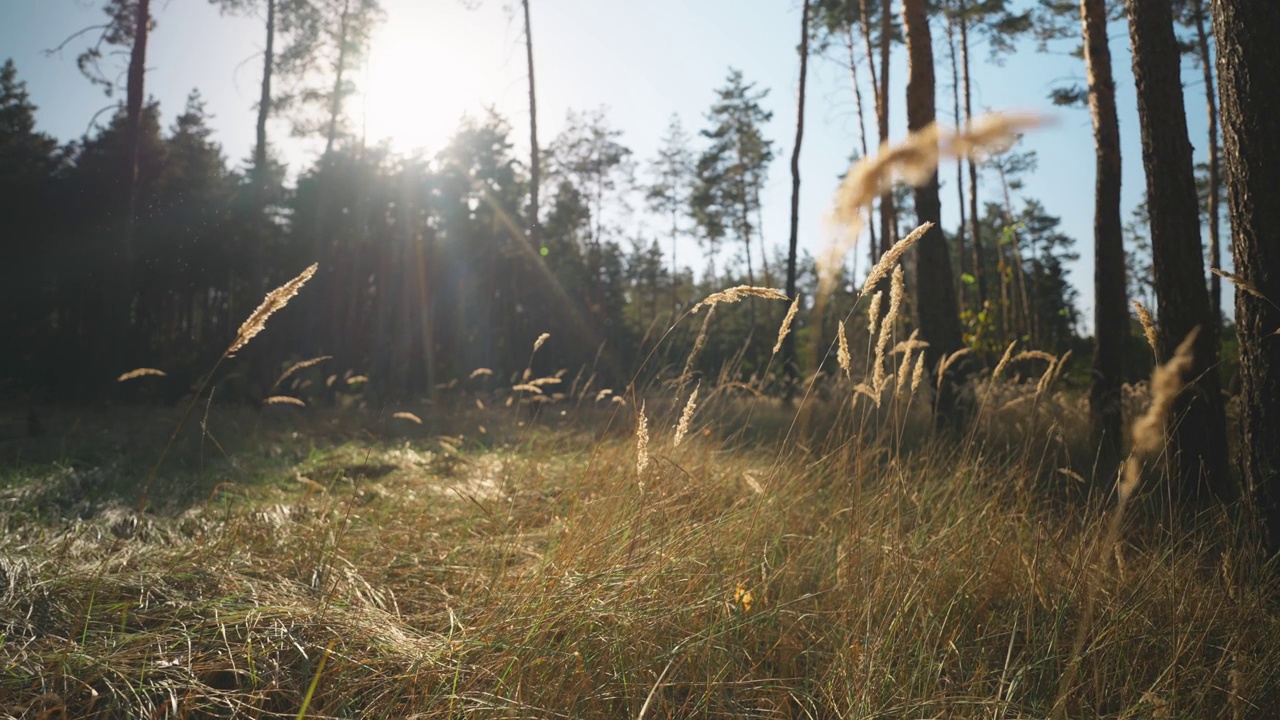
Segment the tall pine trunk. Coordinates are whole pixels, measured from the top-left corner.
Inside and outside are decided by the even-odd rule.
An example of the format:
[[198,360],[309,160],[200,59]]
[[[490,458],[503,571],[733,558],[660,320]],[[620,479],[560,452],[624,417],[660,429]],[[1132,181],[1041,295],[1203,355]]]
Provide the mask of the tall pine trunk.
[[[789,243],[786,278],[786,293],[789,298],[795,299],[797,291],[797,260],[801,178],[800,173],[800,155],[803,138],[807,73],[810,1],[804,0],[802,8],[799,84],[798,93],[796,133],[790,167],[792,179],[792,187],[790,213]],[[793,375],[797,371],[795,354],[794,333],[789,333],[784,340],[782,358],[784,370]]]
[[[914,189],[914,199],[918,223],[934,223],[933,227],[915,244],[916,260],[916,274],[915,301],[921,334],[930,344],[927,351],[929,365],[935,365],[941,356],[959,350],[962,346],[962,335],[949,254],[941,227],[938,174],[935,168],[926,182]],[[903,0],[902,7],[908,59],[907,108],[908,129],[912,132],[920,131],[934,122],[936,116],[933,54],[925,0]],[[944,398],[939,398],[939,408],[944,410],[948,404]]]
[[[876,70],[875,53],[871,32],[870,17],[867,0],[859,0],[860,24],[867,53],[867,61],[877,122],[878,141],[883,146],[887,141],[887,123],[882,124],[880,120],[883,110],[884,97]],[[870,257],[870,267],[878,261],[882,247],[875,242],[875,219],[873,215],[873,211],[869,206],[867,221],[871,238]],[[883,231],[883,207],[882,205],[881,219]]]
[[[139,179],[141,125],[145,92],[145,67],[150,25],[150,0],[137,0],[133,30],[134,34],[127,74],[126,101],[125,154],[123,172],[123,186],[124,192],[119,243],[115,258],[114,301],[107,303],[113,317],[101,326],[108,335],[103,346],[114,364],[122,366],[131,364],[134,338],[130,316],[133,297],[137,289],[135,285],[136,222]],[[118,338],[109,335],[115,332],[120,332]]]
[[342,111],[342,88],[345,76],[348,44],[348,34],[350,15],[350,0],[344,3],[342,14],[340,18],[338,54],[335,71],[335,78],[330,99],[329,120],[326,135],[326,145],[324,154],[325,160],[330,162],[336,139],[338,121]]
[[1174,31],[1170,0],[1129,0],[1128,11],[1147,189],[1158,309],[1158,332],[1162,356],[1168,357],[1187,334],[1200,327],[1191,377],[1196,379],[1176,402],[1169,457],[1175,485],[1172,494],[1190,502],[1207,489],[1224,500],[1231,496],[1227,472],[1225,423],[1217,366],[1217,340],[1205,282],[1191,146],[1188,136],[1180,74],[1180,54]]
[[[957,233],[957,257],[958,271],[963,275],[965,271],[966,258],[967,215],[965,201],[964,158],[956,157],[956,187],[960,217]],[[952,83],[953,119],[956,126],[961,127],[960,81],[956,43],[956,17],[954,13],[949,13],[945,27],[946,31]],[[964,308],[968,299],[963,281],[958,287],[960,291],[960,307]]]
[[[985,272],[985,256],[979,224],[978,205],[978,180],[977,167],[974,157],[966,157],[968,173],[968,195],[970,231],[969,235],[972,249],[974,273],[978,296],[978,307],[981,312],[987,301],[987,286]],[[972,96],[968,38],[967,5],[966,0],[958,0],[959,33],[962,73],[964,116],[966,127],[972,120]]]
[[[1207,204],[1209,264],[1214,268],[1221,268],[1221,254],[1219,232],[1219,217],[1220,169],[1218,131],[1218,113],[1213,76],[1213,61],[1205,25],[1205,9],[1202,0],[1192,0],[1192,9],[1196,26],[1197,48],[1202,69],[1208,117],[1208,200]],[[1209,278],[1210,286],[1210,303],[1215,331],[1220,331],[1221,321],[1221,278],[1211,274]]]
[[1122,399],[1121,394],[1124,348],[1129,334],[1121,212],[1121,167],[1120,140],[1111,57],[1109,49],[1105,0],[1081,0],[1080,8],[1088,85],[1088,98],[1095,142],[1094,273],[1095,294],[1094,311],[1095,340],[1090,405],[1091,433],[1099,448],[1100,467],[1099,484],[1108,488],[1113,468],[1121,459],[1122,437]]
[[124,231],[121,238],[120,261],[124,273],[122,282],[127,280],[132,270],[138,187],[141,123],[145,91],[145,70],[150,18],[150,0],[138,0],[133,30],[134,35],[127,72],[125,141],[126,145],[124,190],[125,194],[123,223]]
[[1221,112],[1224,165],[1232,230],[1233,254],[1236,272],[1268,301],[1242,291],[1236,291],[1235,315],[1240,351],[1242,468],[1245,485],[1257,502],[1271,552],[1280,551],[1280,338],[1275,335],[1280,326],[1280,312],[1272,302],[1280,302],[1280,206],[1273,197],[1280,181],[1280,98],[1274,90],[1280,83],[1280,57],[1275,47],[1280,31],[1280,7],[1251,0],[1214,0],[1212,6]]
[[272,99],[272,86],[275,58],[274,50],[277,0],[266,0],[266,35],[260,97],[256,125],[256,139],[253,158],[254,189],[257,215],[254,222],[263,231],[256,241],[252,255],[253,277],[251,283],[255,298],[262,295],[267,285],[265,264],[266,250],[264,246],[267,234],[267,206],[270,200],[269,182],[267,126],[271,111]]
[[[849,68],[855,100],[855,110],[858,120],[860,147],[863,159],[869,157],[869,146],[867,140],[867,131],[863,113],[863,103],[861,89],[861,84],[858,79],[858,68],[852,26],[846,28],[846,45],[849,55]],[[867,226],[872,254],[874,254],[877,248],[875,226],[873,222],[868,222]]]
[[266,0],[267,15],[266,20],[266,36],[260,98],[256,126],[256,141],[254,151],[254,169],[260,206],[265,204],[267,192],[268,154],[267,124],[271,113],[272,95],[272,84],[274,68],[274,50],[276,11],[277,0]]
[[[889,118],[890,45],[892,34],[890,0],[881,0],[880,77],[878,96],[878,132],[882,146],[889,142]],[[891,189],[880,198],[881,220],[880,240],[882,253],[887,251],[893,243],[892,238],[894,234],[895,220],[894,203]]]
[[537,114],[534,65],[529,0],[523,0],[523,9],[525,29],[525,38],[528,80],[528,94],[530,125],[530,235],[533,246],[537,249],[540,245],[539,200],[540,180],[540,153],[537,132]]

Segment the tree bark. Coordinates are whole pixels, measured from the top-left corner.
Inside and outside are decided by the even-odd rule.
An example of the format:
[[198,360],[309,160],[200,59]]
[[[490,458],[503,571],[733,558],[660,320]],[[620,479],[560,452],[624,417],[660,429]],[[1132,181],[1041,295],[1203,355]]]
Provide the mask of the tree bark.
[[[957,232],[957,269],[963,275],[965,271],[966,253],[967,217],[965,201],[964,168],[964,158],[956,157],[956,187],[960,220]],[[961,128],[960,82],[956,43],[956,14],[948,12],[946,27],[948,50],[951,69],[953,110],[954,124]],[[968,296],[963,279],[958,288],[961,309],[965,307]]]
[[[1210,267],[1221,268],[1221,256],[1219,230],[1219,217],[1220,169],[1218,131],[1218,111],[1213,76],[1213,61],[1205,25],[1205,11],[1203,0],[1192,0],[1192,9],[1196,25],[1197,47],[1202,69],[1208,117],[1208,243]],[[1210,288],[1210,302],[1215,332],[1220,332],[1222,312],[1221,291],[1221,277],[1211,274],[1209,278]]]
[[[860,145],[863,158],[869,157],[866,126],[863,115],[863,108],[862,95],[858,79],[857,64],[852,27],[848,27],[846,35],[846,44],[849,55],[849,65],[856,106],[856,112],[858,119]],[[878,248],[877,236],[874,222],[867,222],[871,252],[874,256]],[[871,73],[874,85],[874,68]],[[869,65],[871,59],[868,55]],[[865,11],[865,0],[863,6]]]
[[1121,212],[1121,162],[1119,129],[1111,58],[1108,42],[1105,0],[1081,0],[1080,9],[1088,84],[1088,99],[1095,143],[1094,274],[1095,293],[1094,314],[1095,337],[1090,406],[1091,434],[1099,449],[1099,485],[1107,489],[1115,466],[1122,457],[1122,400],[1121,393],[1124,347],[1129,334]]
[[[878,132],[882,147],[889,142],[889,114],[890,46],[892,31],[890,0],[881,0],[880,77],[878,96]],[[885,191],[880,200],[881,218],[880,240],[882,253],[888,251],[892,244],[894,213],[892,191]]]
[[1191,146],[1188,136],[1180,75],[1180,55],[1174,31],[1170,0],[1129,0],[1128,11],[1147,189],[1159,320],[1158,331],[1162,355],[1167,358],[1188,333],[1199,326],[1191,378],[1196,378],[1175,404],[1169,455],[1174,484],[1173,495],[1186,503],[1199,498],[1206,489],[1223,500],[1231,497],[1226,458],[1225,420],[1217,370],[1217,344],[1204,277]]
[[523,0],[523,8],[525,28],[530,126],[530,236],[534,248],[540,247],[539,200],[540,178],[540,154],[537,133],[537,118],[534,65],[529,0]]
[[1280,301],[1280,206],[1273,198],[1280,179],[1280,99],[1274,91],[1280,81],[1280,57],[1274,48],[1280,33],[1280,6],[1248,0],[1214,0],[1211,4],[1217,55],[1218,89],[1221,106],[1223,153],[1236,273],[1270,301],[1239,290],[1236,294],[1236,325],[1240,349],[1242,470],[1245,486],[1257,502],[1270,551],[1280,550],[1280,338],[1275,335],[1280,326],[1280,309],[1271,303]]
[[[807,72],[810,0],[804,0],[802,10],[799,83],[798,94],[796,133],[791,162],[792,187],[786,286],[786,293],[789,298],[795,299],[797,291],[797,260],[801,178],[800,173],[800,155],[803,138]],[[784,339],[782,354],[783,368],[793,376],[797,371],[795,354],[794,333],[789,333]]]
[[326,136],[325,159],[329,162],[335,144],[338,119],[341,114],[342,104],[342,88],[345,71],[348,41],[347,37],[350,12],[350,0],[344,3],[340,20],[338,56],[335,71],[335,78],[330,101],[329,121]]
[[[150,25],[150,0],[138,0],[134,24],[134,35],[127,72],[125,141],[126,149],[123,172],[124,192],[119,244],[115,260],[114,301],[106,303],[113,317],[101,326],[107,335],[101,347],[109,353],[110,362],[121,367],[131,365],[135,339],[131,319],[131,306],[135,291],[135,243],[141,136],[141,124],[145,94],[145,67]],[[110,337],[115,331],[120,333],[118,337]]]
[[[987,286],[985,272],[985,257],[979,225],[978,204],[978,174],[975,160],[971,156],[966,158],[968,173],[968,193],[970,232],[974,271],[978,295],[978,307],[980,311],[985,307],[987,300]],[[958,8],[960,49],[961,55],[965,126],[972,122],[972,104],[971,79],[968,42],[967,4],[966,0],[959,0]]]
[[141,121],[145,92],[144,88],[146,56],[149,34],[150,12],[150,0],[138,0],[134,25],[134,37],[127,74],[126,103],[125,213],[124,218],[124,232],[121,239],[120,259],[127,278],[132,269],[134,249],[134,231],[137,199],[140,149]]
[[254,165],[260,202],[265,200],[266,191],[268,150],[267,125],[271,110],[272,96],[272,84],[274,64],[275,17],[277,0],[266,0],[267,13],[266,24],[266,38],[261,88],[256,127],[256,142],[254,152]]
[[[933,227],[915,244],[916,260],[916,306],[921,334],[930,344],[927,351],[929,365],[935,365],[942,356],[962,348],[962,336],[950,259],[941,228],[938,173],[936,167],[927,181],[914,189],[914,199],[918,223],[934,223]],[[907,108],[908,129],[912,132],[920,131],[934,122],[936,114],[933,54],[925,0],[903,0],[902,7],[908,59]]]

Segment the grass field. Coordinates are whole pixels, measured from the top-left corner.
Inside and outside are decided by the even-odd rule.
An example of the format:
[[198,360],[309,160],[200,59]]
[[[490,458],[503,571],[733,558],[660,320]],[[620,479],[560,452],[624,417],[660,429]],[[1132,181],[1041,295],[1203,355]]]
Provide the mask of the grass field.
[[638,447],[636,403],[587,395],[531,406],[457,392],[431,406],[403,408],[423,422],[355,410],[269,406],[260,411],[216,409],[187,423],[152,480],[147,513],[136,512],[141,490],[180,413],[153,409],[53,412],[44,438],[4,442],[0,504],[0,714],[15,717],[599,717],[1029,718],[1050,716],[1131,718],[1262,717],[1280,702],[1280,622],[1274,570],[1257,560],[1231,511],[1171,518],[1141,499],[1160,492],[1154,476],[1126,516],[1116,518],[1114,493],[1080,493],[1090,462],[1077,436],[1084,420],[1077,391],[1013,382],[981,387],[976,430],[959,437],[931,432],[927,401],[907,395],[876,405],[810,399],[804,409],[728,387],[702,393],[678,448],[672,438],[686,403],[654,396],[644,400],[647,447]]

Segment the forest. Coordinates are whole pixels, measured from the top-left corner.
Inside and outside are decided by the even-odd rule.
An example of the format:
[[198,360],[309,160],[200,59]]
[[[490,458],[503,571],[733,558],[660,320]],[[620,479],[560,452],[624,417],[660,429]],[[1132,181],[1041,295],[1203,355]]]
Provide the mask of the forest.
[[[181,108],[161,106],[150,87],[169,4],[144,0],[92,0],[100,18],[50,51],[106,99],[77,140],[43,130],[23,67],[10,58],[0,69],[0,339],[0,717],[64,717],[1268,717],[1280,693],[1280,205],[1267,201],[1279,187],[1279,5],[1255,0],[767,0],[794,8],[795,26],[771,29],[793,43],[795,88],[770,87],[729,65],[696,119],[672,113],[654,154],[635,153],[611,112],[585,96],[554,134],[539,113],[537,18],[570,11],[534,0],[501,4],[518,35],[521,114],[471,113],[430,153],[370,141],[359,101],[381,30],[397,18],[394,0],[202,0],[226,18],[254,23],[262,51],[243,64],[253,79],[253,142],[247,158],[233,158],[215,138],[220,123],[197,88]],[[826,98],[808,85],[816,63],[841,71],[857,105],[845,172],[827,208],[802,205],[801,151]],[[1057,172],[1024,143],[1066,118],[1092,128],[1090,206],[1091,236],[1074,237],[1029,183]],[[1046,52],[1073,57],[1081,79],[1043,78],[1055,115],[982,109],[974,90],[982,63],[1035,65]],[[1122,178],[1120,117],[1136,119],[1142,173]],[[790,181],[789,227],[771,221],[769,180]],[[820,246],[800,236],[804,217],[823,216]],[[793,128],[772,122],[779,103],[794,104]],[[1136,208],[1122,202],[1122,182],[1143,190]],[[1124,107],[1117,83],[1132,84],[1137,107]]]

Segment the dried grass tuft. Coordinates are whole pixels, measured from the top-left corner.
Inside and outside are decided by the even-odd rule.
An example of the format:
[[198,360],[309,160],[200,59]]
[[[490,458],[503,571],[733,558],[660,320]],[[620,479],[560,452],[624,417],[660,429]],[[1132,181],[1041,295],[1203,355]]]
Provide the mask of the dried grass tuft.
[[475,379],[479,377],[487,377],[493,375],[493,370],[489,368],[485,368],[477,368],[470,373],[469,379]]
[[798,309],[799,297],[797,296],[793,301],[781,324],[776,342],[773,348],[772,353],[776,355],[782,347],[784,340],[790,331],[792,323],[797,313]]
[[835,275],[848,251],[854,246],[865,222],[865,216],[872,202],[890,191],[898,177],[914,185],[922,184],[930,178],[941,160],[948,158],[997,154],[1008,149],[1021,133],[1045,123],[1043,117],[1027,114],[993,113],[976,118],[963,130],[943,130],[931,125],[913,134],[897,145],[883,145],[875,156],[860,159],[849,171],[837,192],[831,219],[845,230],[819,259],[820,292],[826,293],[832,288]]
[[992,382],[994,383],[999,377],[1003,371],[1011,361],[1011,356],[1016,344],[1016,340],[1009,343],[1000,360],[997,364],[992,374]]
[[911,394],[914,395],[917,391],[924,377],[925,363],[925,354],[922,352],[918,354],[912,375],[911,386]]
[[872,386],[878,394],[883,388],[886,382],[884,365],[888,344],[892,336],[894,324],[905,293],[905,282],[903,268],[899,265],[894,267],[891,285],[889,307],[887,313],[882,321],[875,349]]
[[285,370],[272,386],[273,388],[278,387],[288,378],[297,372],[315,365],[326,360],[333,359],[329,354],[317,357],[295,363]]
[[852,360],[845,329],[845,325],[843,321],[838,324],[838,344],[837,359],[839,366],[847,377],[851,377],[851,368]]
[[269,293],[262,302],[240,327],[235,339],[224,354],[227,358],[244,348],[252,338],[259,334],[265,327],[266,322],[270,316],[284,307],[299,291],[304,284],[314,275],[318,268],[318,264],[314,263],[296,277]]
[[287,404],[302,407],[306,407],[306,403],[302,400],[295,397],[287,396],[272,396],[267,398],[263,401],[265,405]]
[[860,292],[863,295],[893,270],[896,266],[903,253],[924,235],[927,231],[933,227],[932,223],[926,222],[914,230],[884,253],[881,258],[869,273]]
[[1246,279],[1239,275],[1227,272],[1218,268],[1211,268],[1210,272],[1217,276],[1227,280],[1248,294],[1269,303],[1271,302],[1256,286]]
[[1156,329],[1150,312],[1137,300],[1130,301],[1137,313],[1140,322],[1144,330],[1145,337],[1154,354],[1159,355]]
[[1177,396],[1181,392],[1184,376],[1193,368],[1193,347],[1200,328],[1195,328],[1181,342],[1170,360],[1153,371],[1150,389],[1152,397],[1151,404],[1146,413],[1133,424],[1133,449],[1136,456],[1149,457],[1159,450],[1165,436],[1165,422]]
[[677,426],[673,442],[673,447],[678,447],[681,443],[687,434],[696,408],[696,403],[699,387],[695,386],[683,410]]
[[542,333],[535,341],[532,352],[536,354],[536,353],[550,337],[550,333]]
[[789,299],[782,291],[772,288],[744,285],[730,288],[711,294],[697,304],[691,309],[691,313],[697,314],[701,308],[705,306],[712,307],[720,303],[735,303],[750,297],[785,301]]
[[683,391],[684,385],[687,381],[697,356],[705,345],[710,322],[715,310],[715,305],[714,303],[709,306],[708,312],[704,317],[703,322],[697,335],[693,347],[688,356],[680,377],[680,386],[677,392],[677,398]]
[[636,470],[638,475],[642,475],[649,465],[650,461],[648,449],[649,441],[648,421],[645,410],[645,405],[643,402],[639,412],[636,431],[637,445],[637,451]]
[[137,378],[149,376],[166,377],[167,373],[155,368],[137,368],[121,375],[117,378],[117,382],[123,382]]

